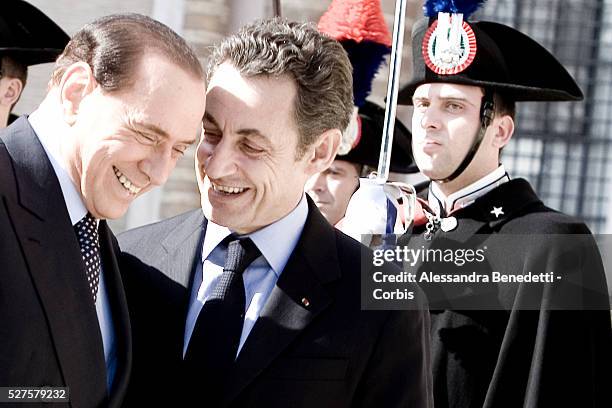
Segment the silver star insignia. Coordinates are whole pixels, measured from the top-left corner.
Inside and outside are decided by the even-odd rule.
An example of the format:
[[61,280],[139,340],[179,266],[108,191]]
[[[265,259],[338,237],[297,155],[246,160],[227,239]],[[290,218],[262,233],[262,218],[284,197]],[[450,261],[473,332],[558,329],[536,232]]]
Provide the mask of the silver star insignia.
[[500,215],[504,215],[504,213],[502,207],[496,207],[494,206],[492,211],[490,211],[490,213],[495,215],[497,219]]

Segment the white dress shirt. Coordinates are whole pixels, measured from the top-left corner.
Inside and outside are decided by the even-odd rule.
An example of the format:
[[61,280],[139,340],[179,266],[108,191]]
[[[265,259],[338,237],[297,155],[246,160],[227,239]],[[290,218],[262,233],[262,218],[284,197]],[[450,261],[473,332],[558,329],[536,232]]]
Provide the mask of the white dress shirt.
[[[70,178],[61,154],[62,136],[67,134],[68,126],[60,118],[61,112],[52,115],[36,109],[28,118],[29,121],[44,149],[58,179],[67,209],[73,226],[77,223],[87,214],[87,210],[78,191]],[[107,386],[110,391],[115,372],[117,361],[115,335],[108,295],[104,279],[103,259],[101,259],[101,272],[97,298],[95,306],[102,337],[107,373]]]
[[[238,355],[261,312],[266,302],[296,245],[301,235],[308,213],[308,207],[305,195],[303,195],[298,205],[289,214],[272,224],[245,236],[249,236],[262,254],[244,271],[243,276],[245,289],[246,312],[239,346],[237,351]],[[219,243],[232,232],[228,229],[208,220],[202,250],[202,261],[198,266],[195,273],[185,330],[183,356],[185,355],[199,314],[203,305],[212,293],[223,272],[226,249],[220,248]]]

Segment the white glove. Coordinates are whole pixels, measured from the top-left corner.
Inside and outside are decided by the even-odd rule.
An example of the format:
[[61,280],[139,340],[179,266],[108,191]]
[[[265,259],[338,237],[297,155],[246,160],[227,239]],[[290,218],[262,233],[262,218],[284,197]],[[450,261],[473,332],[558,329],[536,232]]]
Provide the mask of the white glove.
[[[414,215],[414,210],[416,203],[416,193],[413,186],[403,183],[388,183],[382,184],[376,179],[360,178],[360,187],[352,196],[347,208],[345,216],[338,227],[343,232],[366,245],[371,242],[371,235],[388,234],[403,234],[411,225]],[[393,209],[388,208],[388,201],[393,205]]]

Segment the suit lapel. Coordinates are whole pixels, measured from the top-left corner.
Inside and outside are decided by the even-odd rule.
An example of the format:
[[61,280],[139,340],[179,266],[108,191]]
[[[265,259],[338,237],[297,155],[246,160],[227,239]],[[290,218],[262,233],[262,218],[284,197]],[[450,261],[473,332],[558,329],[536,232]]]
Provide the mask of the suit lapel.
[[180,223],[171,231],[167,235],[161,244],[165,252],[165,259],[161,261],[166,275],[187,289],[182,313],[183,325],[183,334],[184,332],[184,326],[189,306],[189,299],[196,266],[201,261],[201,250],[204,236],[206,229],[207,221],[204,217],[202,211],[199,209],[193,211]]
[[333,297],[326,285],[340,277],[340,269],[337,256],[335,232],[309,199],[309,213],[300,239],[243,347],[237,359],[229,388],[225,395],[225,403],[229,403],[252,381],[281,354],[302,331],[333,301]]
[[[4,138],[6,146],[14,164],[18,193],[18,205],[9,206],[10,218],[20,220],[14,224],[30,273],[49,323],[51,335],[63,376],[67,384],[71,384],[71,398],[77,405],[81,399],[102,401],[104,395],[92,395],[91,389],[102,393],[106,392],[106,372],[102,341],[94,305],[91,298],[77,240],[70,221],[59,183],[41,144],[26,119],[22,118],[17,121],[18,129]],[[79,388],[90,395],[78,395]]]
[[98,229],[99,233],[101,254],[103,261],[104,277],[112,313],[116,344],[117,368],[115,372],[115,376],[110,395],[109,407],[117,407],[120,403],[120,396],[125,395],[131,370],[132,340],[127,302],[118,264],[117,257],[118,249],[113,235],[105,221],[101,221]]

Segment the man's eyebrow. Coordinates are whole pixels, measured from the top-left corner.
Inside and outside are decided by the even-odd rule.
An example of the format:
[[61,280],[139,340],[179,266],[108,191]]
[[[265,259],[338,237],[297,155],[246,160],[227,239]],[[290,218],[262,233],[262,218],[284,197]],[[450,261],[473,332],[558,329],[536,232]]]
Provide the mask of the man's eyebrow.
[[217,122],[213,116],[210,113],[206,112],[204,114],[204,119],[212,123],[215,127],[219,128],[219,126]]
[[475,107],[476,105],[469,100],[468,98],[462,96],[456,95],[458,96],[449,95],[451,96],[446,96],[440,97],[441,100],[447,102],[461,102]]
[[165,138],[169,138],[169,134],[163,129],[153,124],[144,122],[134,121],[133,124],[135,127],[142,128],[151,133],[161,136]]
[[144,132],[153,134],[157,136],[160,136],[164,138],[169,138],[169,134],[163,129],[158,126],[151,123],[140,120],[131,115],[128,115],[127,123],[129,127],[138,132]]
[[271,140],[269,138],[257,129],[253,128],[244,128],[246,129],[241,129],[236,132],[238,134],[244,136],[249,136],[254,137],[267,143]]
[[463,101],[469,103],[469,101],[467,98],[460,96],[454,96],[450,95],[452,96],[443,96],[438,99],[445,100]]
[[[170,139],[170,136],[168,132],[156,125],[151,123],[144,122],[137,120],[130,120],[130,125],[135,131],[142,132],[144,129],[147,133],[151,133],[157,136],[161,137],[165,139]],[[181,143],[190,144],[194,144],[198,137],[194,137],[187,140],[179,142]]]
[[[451,96],[441,96],[436,99],[438,99],[444,102],[454,101],[457,102],[461,102],[475,106],[472,102],[465,97],[457,95],[458,96],[449,95]],[[426,96],[413,96],[413,101],[430,101],[430,98]]]
[[[257,138],[262,140],[268,143],[271,140],[267,136],[257,129],[255,128],[245,128],[237,131],[236,133],[242,136],[249,136]],[[215,127],[220,128],[217,122],[213,116],[207,112],[204,113],[204,119],[212,123]]]

